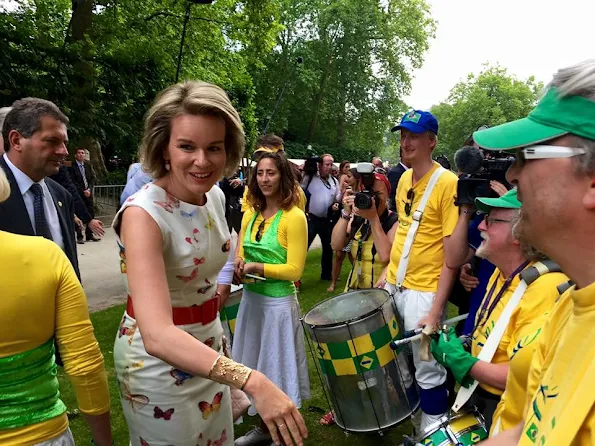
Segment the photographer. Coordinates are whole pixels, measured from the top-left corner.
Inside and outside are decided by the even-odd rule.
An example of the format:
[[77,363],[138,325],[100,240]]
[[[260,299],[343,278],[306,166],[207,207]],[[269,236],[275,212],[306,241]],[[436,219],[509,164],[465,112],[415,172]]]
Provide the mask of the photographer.
[[370,190],[366,187],[363,192],[354,193],[351,188],[347,188],[343,201],[344,208],[341,214],[341,218],[333,228],[331,244],[334,250],[341,250],[353,239],[352,250],[355,257],[353,267],[346,285],[346,289],[362,289],[375,287],[390,259],[390,253],[397,226],[397,214],[387,209],[387,202],[390,191],[390,184],[386,176],[372,172],[366,173],[361,172],[362,165],[367,163],[359,163],[358,170],[363,178],[364,188],[366,183],[371,185]]
[[322,247],[321,268],[321,280],[332,280],[332,265],[333,255],[331,245],[331,228],[330,213],[338,210],[337,196],[340,192],[337,181],[331,174],[334,159],[330,154],[326,154],[317,159],[317,173],[311,168],[312,160],[307,160],[304,170],[305,175],[302,184],[307,199],[306,212],[308,219],[308,249],[312,243],[317,234],[320,238]]

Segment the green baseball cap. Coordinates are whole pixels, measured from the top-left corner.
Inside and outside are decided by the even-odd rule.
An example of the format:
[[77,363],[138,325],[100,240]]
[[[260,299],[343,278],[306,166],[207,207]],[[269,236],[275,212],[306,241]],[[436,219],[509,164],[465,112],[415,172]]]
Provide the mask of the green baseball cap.
[[493,208],[512,209],[520,209],[522,205],[517,196],[517,189],[513,188],[506,193],[502,196],[497,198],[491,198],[479,197],[475,199],[475,204],[477,208],[481,211],[485,213],[489,213]]
[[483,149],[510,152],[514,153],[516,149],[538,144],[568,134],[573,134],[595,141],[595,102],[580,96],[560,96],[559,92],[556,87],[551,87],[543,97],[535,108],[527,117],[484,130],[476,131],[473,135],[474,141]]

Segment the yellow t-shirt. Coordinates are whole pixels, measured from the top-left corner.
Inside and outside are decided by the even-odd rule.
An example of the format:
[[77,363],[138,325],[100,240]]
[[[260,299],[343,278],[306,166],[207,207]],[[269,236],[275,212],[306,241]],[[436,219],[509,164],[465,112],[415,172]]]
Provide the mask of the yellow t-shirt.
[[[287,264],[265,264],[264,269],[264,277],[281,280],[296,281],[301,278],[306,260],[308,235],[307,222],[304,212],[296,206],[287,211],[283,211],[279,221],[278,232],[278,240],[281,246],[287,250]],[[254,214],[254,210],[250,208],[243,215],[241,231],[238,238],[239,248],[238,255],[244,259],[243,241],[245,233]],[[254,241],[259,227],[263,220],[262,216],[259,212],[252,227],[251,240]],[[274,215],[265,221],[263,232],[266,232],[274,220],[276,215]]]
[[[447,171],[440,176],[432,192],[427,204],[410,253],[410,258],[404,283],[406,288],[422,291],[437,292],[439,278],[444,262],[444,253],[443,238],[451,235],[458,221],[458,208],[454,205],[458,179],[454,173]],[[405,205],[411,201],[407,199],[408,191],[412,188],[413,176],[413,170],[409,169],[403,173],[398,185],[396,193],[396,200],[399,223],[391,251],[391,258],[387,273],[387,281],[392,284],[396,284],[396,274],[406,237],[413,220],[413,213],[417,208],[430,179],[434,171],[441,166],[434,161],[434,167],[421,178],[413,187],[414,195],[410,215],[405,214]]]
[[361,230],[358,230],[354,237],[352,244],[351,251],[355,258],[354,265],[350,274],[349,280],[346,284],[345,289],[345,293],[350,289],[365,289],[374,287],[375,283],[382,273],[387,264],[380,261],[377,254],[373,258],[372,251],[374,244],[372,233],[369,237],[362,245],[361,268],[360,263],[357,259],[357,255],[361,238]]
[[[64,364],[64,370],[73,385],[81,413],[97,415],[107,412],[110,406],[109,393],[102,355],[95,337],[89,317],[86,298],[82,288],[68,259],[56,244],[40,237],[24,236],[0,231],[0,282],[1,286],[0,311],[0,359],[36,348],[55,336]],[[64,414],[46,421],[19,428],[0,430],[0,445],[38,444],[62,433],[68,428],[68,417]]]
[[568,277],[561,273],[549,273],[536,280],[528,289],[525,295],[512,315],[504,337],[508,343],[507,354],[509,361],[509,370],[506,383],[505,391],[493,416],[492,425],[492,430],[497,429],[501,431],[511,429],[523,420],[523,406],[522,402],[526,400],[527,379],[531,362],[538,344],[538,340],[551,311],[559,297],[555,288],[559,285],[568,281]]
[[[509,362],[510,358],[509,350],[516,346],[512,343],[521,336],[537,315],[542,315],[550,309],[558,297],[557,286],[569,280],[563,273],[549,273],[540,277],[528,286],[519,304],[511,316],[507,329],[501,339],[497,349],[491,361],[492,364],[500,364]],[[493,329],[521,280],[519,273],[512,281],[488,318],[487,310],[481,321],[481,310],[485,304],[482,302],[476,315],[475,326],[472,338],[472,347],[471,352],[474,357],[478,356]],[[487,307],[489,308],[506,281],[499,269],[496,268],[488,283],[484,300],[488,297],[489,292],[496,281],[494,292]],[[503,391],[487,384],[479,383],[482,388],[495,395],[502,395]],[[526,267],[532,266],[534,261]]]
[[[545,326],[530,368],[528,380],[528,397],[524,425],[519,445],[526,446],[542,445],[547,446],[571,445],[576,446],[589,446],[595,444],[595,408],[593,404],[593,388],[595,377],[588,377],[587,370],[592,364],[595,354],[595,345],[592,334],[595,323],[595,282],[587,287],[579,290],[572,289],[565,293],[553,310],[547,325]],[[570,434],[570,426],[574,423],[579,423],[580,427],[576,435]],[[587,415],[579,418],[577,414],[586,405],[588,405]],[[552,435],[561,434],[562,441],[555,444]]]
[[[306,197],[304,192],[302,188],[298,184],[297,190],[298,196],[299,194],[298,200],[296,206],[304,212],[305,212],[306,202]],[[242,200],[241,207],[241,212],[246,212],[250,207],[248,203],[247,198],[248,189],[249,188],[245,187]]]

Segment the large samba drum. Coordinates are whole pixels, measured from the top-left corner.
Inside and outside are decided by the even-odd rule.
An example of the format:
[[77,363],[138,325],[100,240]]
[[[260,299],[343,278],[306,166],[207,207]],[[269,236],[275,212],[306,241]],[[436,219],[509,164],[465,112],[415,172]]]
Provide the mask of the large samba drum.
[[393,301],[384,289],[368,289],[348,292],[319,303],[304,316],[303,323],[311,340],[312,353],[322,372],[323,389],[327,388],[337,425],[348,432],[381,432],[409,418],[419,405],[419,397],[414,379],[414,374],[407,348],[393,351],[390,346],[391,342],[401,337],[402,330]]
[[224,305],[220,310],[220,318],[224,330],[224,334],[228,340],[230,344],[233,344],[233,338],[235,330],[236,321],[242,296],[243,289],[241,285],[237,285],[231,284],[231,292],[229,297],[226,301]]

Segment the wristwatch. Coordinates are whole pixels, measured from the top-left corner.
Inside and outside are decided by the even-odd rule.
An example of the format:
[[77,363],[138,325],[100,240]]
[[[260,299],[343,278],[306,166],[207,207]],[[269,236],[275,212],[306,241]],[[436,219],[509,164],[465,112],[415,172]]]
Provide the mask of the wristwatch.
[[346,220],[349,220],[351,218],[351,214],[346,214],[343,208],[341,211],[341,217]]

